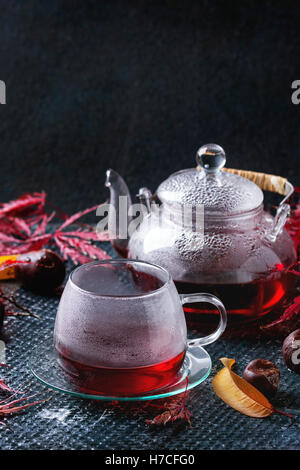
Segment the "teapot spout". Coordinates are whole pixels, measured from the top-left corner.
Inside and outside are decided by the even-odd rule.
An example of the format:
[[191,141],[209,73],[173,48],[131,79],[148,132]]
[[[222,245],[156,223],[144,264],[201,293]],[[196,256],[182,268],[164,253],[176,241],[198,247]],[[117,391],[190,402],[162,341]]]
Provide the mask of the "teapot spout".
[[132,203],[130,194],[127,185],[122,177],[117,172],[112,169],[108,169],[106,172],[106,177],[105,186],[109,188],[110,192],[110,206],[108,216],[108,226],[110,238],[113,246],[119,255],[126,258],[128,254],[128,227],[132,217],[129,216],[129,208]]

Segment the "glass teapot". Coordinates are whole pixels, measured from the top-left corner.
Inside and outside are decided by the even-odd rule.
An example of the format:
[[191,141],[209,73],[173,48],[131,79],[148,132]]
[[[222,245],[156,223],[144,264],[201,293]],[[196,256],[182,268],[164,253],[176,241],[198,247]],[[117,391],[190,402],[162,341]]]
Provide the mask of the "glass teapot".
[[[110,189],[111,196],[108,220],[112,219],[119,232],[112,237],[112,244],[120,256],[138,259],[161,265],[171,273],[179,293],[208,292],[214,294],[223,301],[232,319],[256,318],[270,311],[284,296],[291,280],[286,270],[297,260],[292,240],[284,227],[290,208],[287,202],[294,189],[286,179],[265,174],[225,169],[226,158],[224,150],[216,144],[208,144],[201,147],[196,154],[197,167],[178,171],[161,183],[154,196],[148,188],[141,188],[138,195],[143,209],[137,208],[144,215],[134,219],[136,205],[132,205],[126,182],[113,170],[107,170],[106,186]],[[278,192],[286,196],[279,206],[275,217],[265,211],[263,205],[264,195],[262,189]],[[189,321],[197,323],[200,313],[211,316],[214,312],[193,305],[184,307]],[[122,224],[127,216],[128,238],[122,232]]]

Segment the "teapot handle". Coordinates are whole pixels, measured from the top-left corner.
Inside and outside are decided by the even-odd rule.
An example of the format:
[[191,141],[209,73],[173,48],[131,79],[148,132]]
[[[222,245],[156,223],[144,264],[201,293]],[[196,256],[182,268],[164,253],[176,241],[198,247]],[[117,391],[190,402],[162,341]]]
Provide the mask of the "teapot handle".
[[209,335],[204,337],[191,340],[187,340],[188,347],[198,346],[202,346],[210,344],[214,342],[221,336],[225,329],[227,324],[227,313],[225,307],[221,301],[215,296],[211,294],[205,293],[198,293],[194,294],[182,295],[184,294],[179,295],[182,305],[186,303],[197,303],[195,302],[209,303],[215,306],[218,310],[220,315],[220,319],[219,324],[217,328],[214,332]]
[[274,192],[285,196],[278,207],[273,226],[265,235],[265,239],[270,242],[275,242],[277,237],[281,232],[290,213],[290,207],[287,202],[293,193],[294,191],[294,187],[287,179],[280,176],[256,172],[224,168],[223,171],[240,175],[249,179],[259,186],[262,190]]

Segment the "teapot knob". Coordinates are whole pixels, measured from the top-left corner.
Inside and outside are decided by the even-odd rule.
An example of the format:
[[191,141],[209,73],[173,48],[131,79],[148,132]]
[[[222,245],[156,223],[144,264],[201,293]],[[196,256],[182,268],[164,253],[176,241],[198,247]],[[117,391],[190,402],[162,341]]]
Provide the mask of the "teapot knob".
[[196,156],[196,160],[200,167],[207,173],[214,173],[220,170],[225,166],[226,160],[226,155],[224,150],[221,146],[211,143],[213,144],[208,144],[201,146],[197,152]]

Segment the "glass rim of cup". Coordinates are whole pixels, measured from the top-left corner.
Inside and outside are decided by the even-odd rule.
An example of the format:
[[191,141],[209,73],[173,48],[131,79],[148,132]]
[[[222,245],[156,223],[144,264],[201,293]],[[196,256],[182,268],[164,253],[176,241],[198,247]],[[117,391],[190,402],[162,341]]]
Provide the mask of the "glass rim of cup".
[[[168,270],[161,266],[160,265],[141,260],[138,260],[129,258],[127,259],[113,259],[97,260],[87,263],[81,265],[75,268],[70,274],[68,280],[73,288],[85,294],[90,295],[97,297],[103,298],[134,299],[141,297],[147,297],[157,293],[168,286],[172,278]],[[123,295],[111,294],[100,294],[83,288],[79,286],[73,278],[76,272],[88,266],[94,265],[117,264],[127,264],[128,262],[135,263],[141,265],[145,265],[156,268],[167,275],[167,278],[165,282],[163,280],[163,285],[158,288],[144,293]]]

